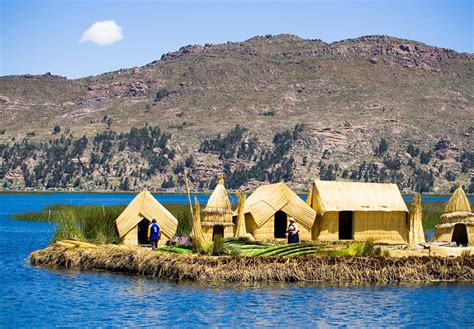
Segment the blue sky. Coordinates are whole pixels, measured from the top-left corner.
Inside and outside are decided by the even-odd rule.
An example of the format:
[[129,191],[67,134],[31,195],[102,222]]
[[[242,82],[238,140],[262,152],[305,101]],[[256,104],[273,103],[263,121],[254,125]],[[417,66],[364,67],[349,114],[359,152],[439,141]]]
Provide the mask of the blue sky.
[[[41,74],[48,72],[73,78],[88,76],[128,67],[140,66],[160,58],[162,54],[189,44],[220,43],[228,41],[242,41],[256,35],[290,33],[305,38],[318,38],[327,42],[373,34],[384,34],[416,40],[432,45],[474,53],[473,24],[474,1],[446,0],[434,0],[378,1],[374,0],[332,1],[281,1],[274,0],[208,1],[153,1],[67,0],[61,1],[1,0],[0,5],[0,75],[25,74]],[[121,29],[121,40],[108,45],[99,45],[93,42],[80,42],[82,34],[96,21],[114,20]]]

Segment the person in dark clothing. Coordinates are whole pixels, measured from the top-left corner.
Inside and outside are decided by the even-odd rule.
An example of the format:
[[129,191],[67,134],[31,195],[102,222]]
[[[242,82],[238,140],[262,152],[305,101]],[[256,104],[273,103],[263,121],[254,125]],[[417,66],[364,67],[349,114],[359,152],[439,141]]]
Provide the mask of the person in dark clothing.
[[299,243],[299,230],[294,218],[290,216],[289,220],[290,224],[289,224],[287,232],[288,241],[289,245],[291,243]]
[[158,224],[156,223],[156,219],[153,219],[151,225],[149,226],[148,233],[148,238],[150,242],[152,249],[153,250],[155,250],[157,248],[158,242],[160,238],[160,228]]

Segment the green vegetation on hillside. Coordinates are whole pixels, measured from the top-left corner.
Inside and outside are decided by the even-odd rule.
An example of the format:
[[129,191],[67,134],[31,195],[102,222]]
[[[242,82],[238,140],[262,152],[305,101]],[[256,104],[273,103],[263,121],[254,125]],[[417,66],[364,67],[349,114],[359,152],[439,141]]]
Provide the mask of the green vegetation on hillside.
[[[368,36],[331,43],[284,34],[255,37],[243,42],[230,42],[218,45],[186,46],[144,66],[73,80],[49,74],[0,77],[0,189],[18,189],[137,190],[144,187],[173,189],[183,187],[183,170],[188,167],[192,182],[204,191],[213,186],[213,178],[224,170],[235,188],[247,179],[265,182],[284,180],[299,191],[306,189],[309,181],[316,178],[396,183],[406,191],[449,191],[459,180],[473,193],[474,183],[470,174],[474,167],[472,113],[474,101],[472,86],[473,56],[427,45],[414,41],[385,36]],[[289,144],[286,134],[303,125],[303,132]],[[280,133],[283,140],[274,139]]]

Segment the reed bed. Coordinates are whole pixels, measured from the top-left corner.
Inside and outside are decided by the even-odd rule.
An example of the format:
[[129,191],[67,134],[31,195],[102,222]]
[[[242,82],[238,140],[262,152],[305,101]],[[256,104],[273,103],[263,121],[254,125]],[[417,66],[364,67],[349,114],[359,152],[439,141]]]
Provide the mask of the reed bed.
[[108,245],[98,246],[98,248],[83,248],[67,247],[56,244],[30,254],[30,262],[34,265],[70,268],[82,270],[94,270],[138,274],[168,280],[210,282],[214,281],[243,282],[271,281],[294,282],[300,281],[342,283],[398,283],[448,281],[474,282],[474,257],[443,258],[439,257],[409,257],[401,258],[344,256],[340,257],[330,256],[261,257],[229,256],[213,257],[215,256],[187,255],[154,252],[143,248]]

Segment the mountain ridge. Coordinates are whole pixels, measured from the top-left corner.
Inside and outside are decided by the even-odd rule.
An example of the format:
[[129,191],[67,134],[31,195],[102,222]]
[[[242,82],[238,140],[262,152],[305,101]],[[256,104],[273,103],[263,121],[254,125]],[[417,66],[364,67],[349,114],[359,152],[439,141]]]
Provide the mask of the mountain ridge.
[[[0,129],[6,129],[1,137],[3,145],[13,145],[18,139],[39,142],[58,138],[51,131],[56,124],[62,128],[60,135],[78,137],[85,135],[92,139],[97,133],[114,131],[125,134],[131,126],[140,127],[147,123],[171,134],[168,144],[177,154],[164,172],[137,182],[137,187],[148,184],[161,184],[173,176],[177,180],[182,173],[174,174],[175,169],[190,153],[194,153],[201,169],[194,172],[195,179],[210,182],[224,162],[235,163],[228,173],[232,179],[233,171],[242,166],[249,170],[260,162],[251,157],[246,160],[237,158],[237,149],[233,157],[221,159],[220,151],[200,152],[200,145],[206,140],[228,135],[237,124],[247,129],[241,137],[244,144],[256,136],[258,152],[276,147],[272,141],[278,133],[292,130],[296,125],[304,123],[303,139],[295,140],[281,161],[261,170],[269,172],[265,182],[281,166],[289,166],[284,158],[293,158],[291,183],[298,189],[327,171],[327,166],[339,164],[340,170],[327,178],[351,179],[342,177],[344,170],[352,172],[365,161],[378,167],[377,174],[393,159],[400,158],[405,185],[416,170],[432,170],[434,179],[431,191],[445,191],[453,185],[452,176],[467,183],[472,177],[472,136],[474,132],[473,107],[474,55],[423,44],[419,42],[380,35],[367,36],[328,43],[318,40],[306,40],[293,35],[284,34],[275,36],[257,36],[242,42],[200,46],[190,45],[162,55],[161,59],[141,66],[73,80],[49,74],[0,77]],[[432,163],[424,164],[406,151],[409,145],[432,154]],[[374,152],[383,138],[389,143],[387,152],[378,157]],[[9,179],[17,168],[4,175]],[[401,184],[407,192],[413,188]],[[447,147],[436,150],[438,143]],[[23,184],[20,170],[19,187]]]

